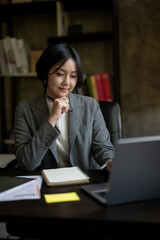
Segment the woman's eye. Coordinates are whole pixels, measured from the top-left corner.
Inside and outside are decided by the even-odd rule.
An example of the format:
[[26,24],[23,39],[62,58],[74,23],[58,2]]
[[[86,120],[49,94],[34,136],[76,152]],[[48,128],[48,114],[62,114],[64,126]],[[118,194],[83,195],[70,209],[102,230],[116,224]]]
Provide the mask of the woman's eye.
[[72,75],[71,78],[76,78],[77,76],[76,75]]
[[63,76],[65,74],[61,73],[57,73],[58,76]]

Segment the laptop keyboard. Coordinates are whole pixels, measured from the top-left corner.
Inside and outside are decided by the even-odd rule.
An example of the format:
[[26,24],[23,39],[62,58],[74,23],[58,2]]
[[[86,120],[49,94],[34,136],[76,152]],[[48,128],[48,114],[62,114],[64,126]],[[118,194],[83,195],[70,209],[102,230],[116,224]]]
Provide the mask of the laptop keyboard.
[[95,194],[99,196],[100,198],[107,199],[108,198],[109,188],[109,183],[110,182],[106,183],[106,188],[99,190],[95,190],[94,193]]
[[103,198],[107,199],[108,195],[108,191],[106,190],[102,190],[104,191],[96,191],[95,193],[101,197],[102,198]]

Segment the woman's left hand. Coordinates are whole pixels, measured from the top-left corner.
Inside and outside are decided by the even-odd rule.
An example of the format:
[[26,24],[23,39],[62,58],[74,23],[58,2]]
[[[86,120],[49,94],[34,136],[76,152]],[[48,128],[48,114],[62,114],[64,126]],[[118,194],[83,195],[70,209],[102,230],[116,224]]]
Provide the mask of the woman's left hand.
[[106,167],[109,172],[111,171],[112,163],[112,159],[108,159],[106,163]]

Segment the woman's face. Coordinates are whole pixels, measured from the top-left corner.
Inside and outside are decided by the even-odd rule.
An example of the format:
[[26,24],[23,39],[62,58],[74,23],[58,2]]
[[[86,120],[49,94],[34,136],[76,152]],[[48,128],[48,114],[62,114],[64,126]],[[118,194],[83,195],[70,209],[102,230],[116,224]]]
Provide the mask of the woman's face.
[[68,95],[74,88],[77,82],[77,72],[76,65],[73,59],[71,58],[70,57],[61,67],[60,64],[55,65],[49,70],[48,77],[48,83],[46,91],[46,94],[54,99],[63,97]]

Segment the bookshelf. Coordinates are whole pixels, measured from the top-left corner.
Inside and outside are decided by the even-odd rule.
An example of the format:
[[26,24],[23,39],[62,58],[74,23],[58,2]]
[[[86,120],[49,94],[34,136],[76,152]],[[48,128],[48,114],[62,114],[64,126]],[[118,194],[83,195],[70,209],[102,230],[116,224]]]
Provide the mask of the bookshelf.
[[51,44],[57,43],[60,42],[74,42],[91,41],[101,40],[102,39],[107,41],[111,41],[113,37],[112,36],[112,31],[102,31],[100,32],[96,32],[86,33],[78,34],[70,36],[63,36],[52,38],[48,38],[48,43]]
[[21,73],[9,74],[8,73],[4,74],[0,74],[0,77],[3,78],[4,77],[5,78],[9,77],[7,78],[13,78],[17,77],[21,78],[30,77],[36,77],[36,73],[32,72],[28,72],[30,73],[24,73],[26,74]]
[[[118,23],[117,19],[118,11],[118,7],[117,0],[110,0],[94,2],[77,0],[75,5],[75,1],[71,0],[60,0],[60,2],[63,6],[63,10],[68,14],[73,13],[80,14],[86,11],[90,12],[91,14],[94,12],[103,10],[109,13],[111,24],[111,29],[85,31],[81,33],[69,35],[58,36],[54,32],[53,36],[46,36],[46,44],[43,48],[52,43],[65,42],[78,46],[84,43],[94,44],[97,42],[98,44],[105,43],[110,43],[112,48],[113,56],[111,60],[113,67],[113,77],[114,87],[113,92],[115,101],[120,104],[120,97],[119,60],[118,37]],[[24,16],[41,16],[38,14],[50,14],[56,15],[57,8],[55,0],[48,0],[42,1],[35,0],[31,2],[25,3],[12,4],[12,0],[8,0],[8,4],[0,4],[0,23],[5,22],[8,27],[8,34],[12,37],[16,37],[14,31],[14,26],[13,26],[15,18],[24,18]],[[14,82],[19,81],[22,79],[35,78],[36,74],[35,73],[21,74],[1,74],[0,78],[1,104],[1,108],[4,113],[1,119],[1,123],[2,141],[5,139],[7,134],[6,127],[7,120],[5,116],[5,98],[6,98],[4,89],[5,87],[5,79],[10,78]],[[17,90],[15,84],[11,83],[13,88],[12,115],[16,104],[16,98]],[[2,143],[3,147],[0,147],[1,151],[6,151],[3,143]],[[0,38],[2,38],[2,32],[0,28]],[[30,46],[34,45],[32,42]],[[56,16],[55,19],[56,22]],[[35,46],[32,47],[35,48]]]

